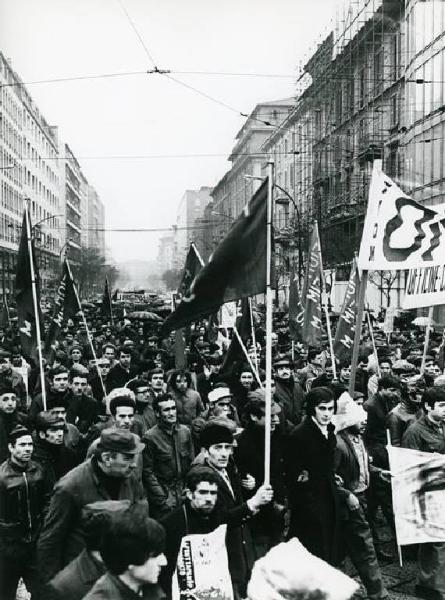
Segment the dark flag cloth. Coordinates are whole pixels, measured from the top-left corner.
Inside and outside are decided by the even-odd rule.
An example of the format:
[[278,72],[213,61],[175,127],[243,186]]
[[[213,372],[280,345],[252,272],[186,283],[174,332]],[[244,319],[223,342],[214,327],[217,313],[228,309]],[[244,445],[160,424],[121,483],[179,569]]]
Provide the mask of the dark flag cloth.
[[304,316],[304,308],[300,294],[298,277],[298,273],[294,272],[291,278],[289,289],[289,335],[294,342],[302,342],[302,331]]
[[31,267],[31,259],[33,263],[35,286],[37,298],[38,321],[41,322],[40,298],[40,289],[37,265],[35,258],[34,242],[31,238],[31,257],[28,245],[28,235],[31,236],[31,225],[28,208],[25,208],[22,225],[20,242],[18,252],[16,272],[16,292],[15,294],[17,306],[18,325],[23,353],[27,356],[32,357],[36,356],[37,343],[36,318],[33,299],[33,289]]
[[112,300],[117,302],[118,298],[119,289],[116,289],[113,294],[112,296]]
[[218,338],[218,331],[219,323],[218,314],[216,313],[211,315],[210,316],[208,322],[207,333],[207,337],[209,342],[212,343],[216,343],[216,342]]
[[189,293],[185,295],[175,312],[168,316],[161,327],[160,335],[164,337],[172,330],[177,329],[193,321],[217,312],[223,303],[265,292],[266,287],[267,205],[267,178],[234,223],[231,229],[215,250],[208,263],[200,271],[191,284]]
[[189,294],[191,285],[197,275],[204,265],[204,264],[196,249],[195,245],[191,243],[186,259],[180,283],[178,287],[178,291],[179,299]]
[[[237,364],[247,362],[244,352],[235,333],[234,332],[223,364],[220,372],[225,375],[232,375]],[[251,312],[249,298],[243,298],[241,301],[241,310],[236,320],[235,326],[242,341],[245,347],[251,335]]]
[[2,312],[1,311],[0,322],[0,327],[5,328],[7,328],[11,326],[9,309],[7,298],[5,291],[3,291]]
[[333,347],[335,357],[339,360],[347,358],[351,355],[354,340],[355,330],[357,323],[357,310],[356,297],[360,282],[359,274],[355,258],[351,268],[350,276],[337,326]]
[[68,262],[65,260],[63,264],[62,274],[58,289],[53,313],[45,342],[45,346],[44,350],[45,356],[48,356],[53,349],[54,342],[57,340],[64,319],[72,318],[77,313],[81,310],[75,288],[75,285]]
[[106,276],[105,281],[105,286],[103,295],[102,300],[102,315],[107,317],[112,318],[112,306],[111,295],[109,287],[108,279]]
[[322,329],[321,283],[323,272],[320,241],[319,238],[317,221],[315,222],[310,244],[303,299],[305,304],[305,308],[302,332],[303,339],[308,345],[317,346],[321,345]]

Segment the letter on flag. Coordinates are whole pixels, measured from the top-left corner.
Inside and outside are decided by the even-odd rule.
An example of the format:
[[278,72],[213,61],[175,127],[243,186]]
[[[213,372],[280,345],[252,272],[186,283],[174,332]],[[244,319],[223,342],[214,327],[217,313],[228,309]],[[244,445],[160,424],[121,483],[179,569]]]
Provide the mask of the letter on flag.
[[182,538],[177,560],[177,564],[172,583],[172,600],[181,600],[213,598],[217,600],[233,600],[233,590],[228,565],[228,559],[226,545],[226,525],[221,525],[211,533],[186,535]]
[[40,291],[38,270],[35,258],[34,241],[31,236],[31,257],[30,255],[28,241],[28,235],[31,235],[31,225],[28,209],[29,208],[25,207],[22,224],[21,235],[18,252],[16,272],[16,297],[18,321],[18,325],[23,353],[27,356],[34,356],[37,348],[36,318],[33,299],[33,286],[31,268],[31,260],[33,261],[33,265],[36,295],[37,295],[38,317],[41,322],[40,301]]
[[305,308],[302,333],[303,339],[307,344],[316,346],[320,344],[322,333],[322,318],[321,295],[321,278],[323,275],[323,271],[320,242],[317,223],[315,222],[311,238],[305,282],[305,293],[304,297]]
[[350,276],[346,291],[340,316],[338,322],[333,346],[334,350],[334,354],[337,359],[341,360],[350,356],[352,352],[357,316],[356,296],[359,286],[360,280],[355,258],[352,264]]
[[395,522],[398,544],[403,545],[445,541],[445,513],[443,509],[445,505],[445,456],[441,454],[423,452],[416,450],[396,447],[387,445],[390,465]]
[[54,309],[45,343],[45,347],[44,352],[46,356],[50,353],[62,327],[63,320],[73,317],[81,308],[78,301],[78,297],[74,282],[69,265],[66,258],[63,265],[62,275],[57,292]]
[[167,317],[161,329],[160,335],[164,336],[169,332],[200,318],[217,312],[223,303],[265,292],[266,286],[266,256],[267,234],[266,230],[267,206],[267,178],[233,225],[231,229],[214,252],[209,261],[200,271],[192,282],[188,295],[184,296],[181,303],[175,311]]
[[388,177],[384,174],[375,161],[370,185],[369,198],[358,260],[358,265],[361,270],[404,270],[443,265],[445,254],[445,214],[430,207],[423,206],[409,197]]

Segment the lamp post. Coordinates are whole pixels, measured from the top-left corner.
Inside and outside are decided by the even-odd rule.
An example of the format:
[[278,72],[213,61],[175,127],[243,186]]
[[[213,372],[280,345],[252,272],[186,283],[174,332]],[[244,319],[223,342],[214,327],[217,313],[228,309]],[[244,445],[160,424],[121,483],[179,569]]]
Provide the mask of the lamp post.
[[[283,193],[286,197],[279,197],[275,199],[275,203],[281,205],[288,205],[290,201],[295,209],[295,213],[297,217],[298,247],[298,275],[299,283],[301,286],[302,276],[302,266],[303,268],[301,233],[301,215],[298,207],[294,199],[289,192],[276,183],[274,183],[274,186]],[[247,179],[250,179],[262,181],[265,179],[263,177],[244,174],[243,177]]]

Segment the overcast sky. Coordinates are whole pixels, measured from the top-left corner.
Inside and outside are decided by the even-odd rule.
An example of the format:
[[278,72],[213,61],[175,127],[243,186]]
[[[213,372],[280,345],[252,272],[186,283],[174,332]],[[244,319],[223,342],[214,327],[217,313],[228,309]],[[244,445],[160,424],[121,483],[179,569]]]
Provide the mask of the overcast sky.
[[[330,0],[0,0],[0,48],[12,61],[13,67],[25,82],[95,74],[143,71],[154,67],[125,13],[126,10],[158,68],[187,71],[285,74],[289,78],[269,78],[179,74],[175,77],[229,105],[234,111],[212,102],[160,75],[143,75],[30,85],[28,89],[49,123],[59,126],[62,139],[70,145],[90,183],[96,188],[106,206],[106,228],[169,228],[175,220],[177,207],[184,190],[215,185],[230,166],[227,160],[237,132],[245,120],[235,111],[250,112],[258,102],[289,97],[295,94],[295,77],[298,69],[326,33],[335,2]],[[159,232],[107,233],[107,242],[115,259],[156,259]],[[173,158],[134,158],[186,154],[217,154],[213,157]]]

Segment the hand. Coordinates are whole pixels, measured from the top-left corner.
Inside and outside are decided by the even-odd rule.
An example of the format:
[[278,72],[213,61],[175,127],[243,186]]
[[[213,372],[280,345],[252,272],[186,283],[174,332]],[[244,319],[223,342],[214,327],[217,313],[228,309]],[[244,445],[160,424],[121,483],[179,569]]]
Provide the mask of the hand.
[[347,505],[350,510],[357,510],[360,508],[360,504],[358,499],[357,498],[357,497],[352,494],[350,494],[347,499]]
[[249,474],[247,474],[245,478],[241,480],[241,483],[244,488],[248,490],[253,490],[255,486],[256,482],[255,478]]
[[379,477],[384,481],[388,483],[392,482],[391,481],[391,472],[387,470],[383,470],[382,468],[379,473]]
[[309,475],[307,470],[302,470],[304,471],[301,471],[297,478],[297,482],[300,483],[304,483],[308,481],[309,479]]
[[336,474],[334,474],[335,482],[338,487],[342,487],[344,485],[344,481],[340,475]]
[[257,491],[254,496],[247,501],[247,504],[252,512],[258,511],[260,507],[265,505],[271,502],[273,498],[273,490],[271,486],[262,484]]

